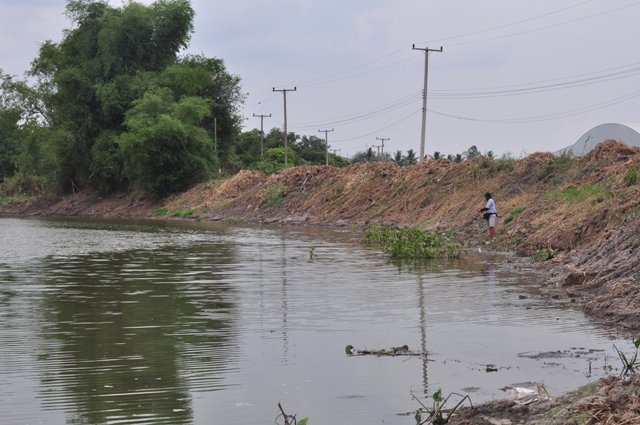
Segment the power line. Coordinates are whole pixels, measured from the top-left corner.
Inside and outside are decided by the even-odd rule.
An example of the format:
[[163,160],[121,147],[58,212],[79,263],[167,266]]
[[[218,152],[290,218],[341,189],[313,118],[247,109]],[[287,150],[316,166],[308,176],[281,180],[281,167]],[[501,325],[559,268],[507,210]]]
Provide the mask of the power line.
[[582,21],[621,10],[638,5],[640,2],[636,2],[629,4],[597,13],[574,19],[564,21],[557,23],[512,33],[508,34],[481,39],[449,44],[445,44],[447,47],[464,45],[477,43],[499,39],[512,37],[534,32],[540,31]]
[[515,118],[491,119],[487,119],[463,116],[441,112],[429,109],[429,111],[437,115],[463,120],[481,122],[485,122],[503,124],[518,124],[540,122],[566,118],[597,110],[623,102],[640,96],[640,90],[596,104],[584,107],[557,113],[529,117]]

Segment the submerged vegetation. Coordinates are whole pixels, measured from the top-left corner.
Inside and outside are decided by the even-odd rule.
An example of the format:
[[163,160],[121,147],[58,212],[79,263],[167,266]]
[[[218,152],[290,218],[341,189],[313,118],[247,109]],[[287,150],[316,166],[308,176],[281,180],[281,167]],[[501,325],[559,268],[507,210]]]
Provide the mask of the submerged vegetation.
[[365,229],[364,244],[371,246],[378,246],[382,247],[386,254],[395,259],[457,259],[463,257],[463,249],[461,244],[445,233],[432,231],[423,231],[414,227],[399,228],[383,224],[377,223],[375,224],[369,224]]

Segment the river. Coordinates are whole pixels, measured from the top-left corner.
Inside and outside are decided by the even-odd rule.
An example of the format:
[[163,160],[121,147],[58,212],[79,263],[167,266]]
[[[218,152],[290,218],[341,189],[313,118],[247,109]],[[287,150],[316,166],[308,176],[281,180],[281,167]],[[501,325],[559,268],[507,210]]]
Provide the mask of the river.
[[[414,397],[429,405],[432,392],[468,394],[474,404],[508,395],[500,387],[543,383],[553,396],[574,389],[620,367],[612,347],[631,347],[629,343],[588,322],[569,300],[540,293],[531,266],[504,255],[477,255],[456,263],[394,264],[374,249],[362,247],[357,232],[322,228],[239,226],[183,222],[0,218],[0,424],[163,424],[274,424],[280,402],[286,412],[315,424],[415,424],[412,413],[420,406]],[[361,349],[388,349],[406,344],[424,356],[346,356],[345,345]]]

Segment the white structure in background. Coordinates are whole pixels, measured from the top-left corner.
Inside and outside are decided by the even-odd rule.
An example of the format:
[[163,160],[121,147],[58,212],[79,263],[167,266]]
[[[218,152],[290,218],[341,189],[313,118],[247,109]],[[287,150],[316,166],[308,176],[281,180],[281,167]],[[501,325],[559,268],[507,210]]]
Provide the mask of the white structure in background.
[[572,145],[555,152],[558,154],[568,153],[574,156],[582,156],[594,149],[596,145],[606,140],[614,140],[630,146],[635,146],[640,147],[640,133],[629,127],[621,124],[613,123],[607,123],[595,127],[587,132]]

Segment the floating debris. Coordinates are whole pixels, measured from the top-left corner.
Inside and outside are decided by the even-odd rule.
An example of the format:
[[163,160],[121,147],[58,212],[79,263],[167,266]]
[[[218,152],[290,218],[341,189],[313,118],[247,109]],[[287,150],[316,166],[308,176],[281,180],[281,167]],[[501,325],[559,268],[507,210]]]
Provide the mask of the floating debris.
[[400,346],[396,347],[392,347],[389,349],[376,349],[378,350],[370,349],[357,350],[350,344],[345,347],[345,353],[350,356],[361,355],[389,356],[417,356],[426,355],[426,353],[417,352],[411,351],[407,345]]

